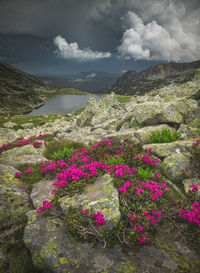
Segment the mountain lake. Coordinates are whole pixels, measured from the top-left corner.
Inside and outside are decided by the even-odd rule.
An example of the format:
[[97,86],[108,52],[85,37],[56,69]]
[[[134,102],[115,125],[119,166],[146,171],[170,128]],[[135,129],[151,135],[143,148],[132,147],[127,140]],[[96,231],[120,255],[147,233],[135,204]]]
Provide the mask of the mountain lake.
[[45,102],[45,104],[29,113],[25,114],[26,115],[51,115],[60,113],[65,114],[72,113],[76,110],[85,106],[90,98],[90,97],[94,97],[97,101],[101,97],[94,95],[63,95],[58,97],[47,99]]

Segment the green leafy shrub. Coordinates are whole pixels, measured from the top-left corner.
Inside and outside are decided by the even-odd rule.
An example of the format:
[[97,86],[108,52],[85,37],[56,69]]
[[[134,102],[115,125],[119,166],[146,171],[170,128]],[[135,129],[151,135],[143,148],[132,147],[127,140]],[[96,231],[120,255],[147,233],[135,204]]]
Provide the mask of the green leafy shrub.
[[151,136],[149,137],[148,142],[149,143],[168,143],[176,140],[180,138],[180,134],[178,132],[174,132],[169,129],[162,129],[162,131],[161,132],[157,131],[159,132],[153,132]]
[[137,176],[138,174],[138,178],[142,180],[147,179],[152,176],[153,172],[153,170],[148,167],[147,169],[144,169],[140,167],[139,166],[137,170],[138,170]]
[[52,155],[53,160],[57,161],[61,160],[68,161],[66,160],[72,157],[70,156],[72,156],[74,152],[74,148],[72,147],[66,148],[68,147],[65,147],[61,150],[56,151],[58,152],[54,152],[53,157]]
[[[54,160],[55,153],[59,152],[59,151],[63,151],[65,147],[66,148],[74,148],[72,149],[86,148],[87,146],[82,143],[76,142],[69,139],[65,139],[61,140],[54,140],[50,142],[46,145],[46,147],[44,151],[44,155],[47,159]],[[61,152],[61,156],[62,156],[62,152]]]

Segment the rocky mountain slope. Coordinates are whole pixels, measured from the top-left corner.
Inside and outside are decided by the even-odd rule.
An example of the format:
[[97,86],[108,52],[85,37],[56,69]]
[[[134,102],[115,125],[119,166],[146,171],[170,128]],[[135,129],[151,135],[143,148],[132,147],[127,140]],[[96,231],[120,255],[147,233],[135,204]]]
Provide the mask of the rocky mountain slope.
[[[176,272],[198,273],[200,266],[199,237],[198,221],[192,222],[193,217],[199,215],[200,210],[193,211],[189,223],[180,216],[179,209],[185,209],[186,202],[189,210],[194,209],[193,200],[200,201],[200,191],[193,193],[190,186],[200,188],[199,158],[200,149],[200,71],[197,71],[193,80],[182,84],[172,84],[156,90],[142,96],[133,96],[126,104],[120,104],[114,92],[98,101],[91,98],[83,112],[76,116],[60,117],[51,123],[46,123],[38,127],[28,126],[17,131],[4,128],[0,129],[0,144],[46,133],[56,133],[56,140],[70,139],[89,145],[97,144],[87,150],[83,149],[80,160],[86,165],[78,172],[73,172],[79,161],[77,156],[78,150],[73,157],[70,170],[67,174],[67,166],[61,161],[50,164],[44,156],[44,147],[45,143],[41,143],[37,149],[22,139],[23,147],[17,147],[2,151],[7,145],[1,146],[0,163],[0,193],[2,197],[0,205],[0,224],[1,229],[0,244],[0,269],[3,273],[26,272],[24,268],[25,261],[31,257],[35,269],[27,272],[47,272],[62,273],[66,272],[83,273],[91,272],[96,273],[133,272],[137,273],[152,272],[158,273],[163,272],[178,273]],[[117,147],[116,155],[127,157],[124,152],[128,138],[135,144],[128,146],[126,152],[134,151],[138,145],[142,146],[143,154],[149,152],[153,158],[150,162],[147,155],[143,157],[139,153],[130,158],[129,163],[141,161],[146,165],[157,162],[157,171],[150,180],[152,184],[151,191],[146,193],[148,181],[136,181],[133,173],[130,181],[123,181],[123,177],[126,168],[126,178],[129,174],[128,165],[115,167],[117,171],[112,173],[109,169],[108,165],[104,166],[107,171],[106,175],[94,176],[94,183],[89,183],[81,194],[68,195],[68,187],[55,202],[60,204],[59,209],[45,214],[39,214],[35,211],[42,206],[44,199],[50,202],[53,198],[51,191],[55,189],[55,179],[49,179],[48,172],[62,168],[62,172],[65,176],[55,174],[62,187],[64,182],[73,174],[75,183],[78,187],[77,176],[90,167],[90,159],[96,167],[90,168],[91,173],[95,171],[102,173],[102,166],[90,156],[90,152],[97,155],[99,146],[104,142],[105,152],[98,155],[102,160],[107,157],[112,146],[112,139],[122,139],[124,146]],[[119,243],[113,248],[106,248],[100,243],[94,244],[87,240],[83,243],[74,239],[70,233],[66,233],[70,211],[69,206],[76,208],[77,204],[88,205],[87,209],[97,210],[97,204],[105,212],[108,229],[114,227],[118,228]],[[28,163],[41,165],[37,162],[43,162],[47,175],[32,185],[31,192],[27,191],[27,184],[19,177],[15,177],[20,164]],[[148,144],[149,136],[154,132],[161,132],[164,127],[180,134],[180,139],[169,143],[156,143]],[[156,204],[162,207],[162,216],[159,210],[159,216],[161,220],[150,223],[153,236],[145,241],[141,241],[148,222],[143,225],[142,219],[152,211],[153,218],[156,213],[155,208]],[[140,244],[127,245],[128,239],[124,225],[124,221],[131,223],[130,238],[141,233]],[[137,182],[137,194],[132,190],[130,207],[127,203],[126,195]],[[120,180],[122,185],[113,188],[112,179]],[[91,230],[80,224],[83,234],[87,235]],[[24,246],[23,252],[15,254],[20,243]],[[153,193],[158,193],[157,199],[148,199]],[[96,234],[102,231],[97,227],[91,231]],[[159,198],[166,188],[166,197]],[[145,206],[141,200],[149,200]],[[163,191],[157,189],[158,185],[163,187]],[[134,184],[126,184],[134,179]],[[29,174],[36,171],[28,169]],[[142,215],[137,217],[141,208]],[[122,186],[123,190],[115,191]],[[198,164],[196,170],[194,164]],[[122,219],[122,213],[126,218]]]
[[28,111],[40,105],[44,102],[45,97],[44,92],[49,88],[38,79],[14,67],[4,63],[0,63],[0,113],[4,114],[12,112],[11,113],[15,114],[19,112]]
[[152,90],[156,88],[160,88],[168,85],[172,83],[183,83],[192,80],[194,76],[196,69],[200,68],[200,61],[195,61],[188,63],[175,63],[173,62],[155,65],[145,70],[140,72],[136,71],[128,71],[117,80],[116,83],[109,88],[109,91],[113,91],[117,94],[126,95],[143,94]]

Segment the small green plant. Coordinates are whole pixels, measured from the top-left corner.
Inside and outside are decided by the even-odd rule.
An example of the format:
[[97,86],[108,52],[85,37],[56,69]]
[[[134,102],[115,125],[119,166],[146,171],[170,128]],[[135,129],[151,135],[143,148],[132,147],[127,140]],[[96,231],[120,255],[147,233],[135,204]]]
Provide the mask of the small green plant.
[[138,173],[137,174],[139,179],[144,180],[142,179],[147,179],[152,176],[153,172],[153,170],[148,167],[147,169],[144,169],[140,167],[138,167]]
[[162,131],[161,132],[157,131],[158,132],[153,132],[151,136],[149,137],[148,142],[149,143],[168,143],[176,140],[180,138],[180,134],[178,132],[174,132],[169,129],[162,129]]
[[115,165],[120,165],[123,159],[120,157],[109,157],[108,159],[107,157],[106,163],[110,166],[112,166],[112,164]]
[[82,143],[77,142],[73,141],[70,139],[64,139],[60,140],[55,140],[51,141],[47,144],[45,149],[44,151],[44,155],[47,159],[54,160],[56,160],[52,157],[54,157],[54,153],[64,149],[65,147],[68,148],[78,149],[81,148],[86,148],[87,146]]
[[73,155],[74,151],[73,147],[64,147],[63,149],[59,150],[56,152],[54,152],[53,156],[53,160],[57,161],[62,160],[66,161]]

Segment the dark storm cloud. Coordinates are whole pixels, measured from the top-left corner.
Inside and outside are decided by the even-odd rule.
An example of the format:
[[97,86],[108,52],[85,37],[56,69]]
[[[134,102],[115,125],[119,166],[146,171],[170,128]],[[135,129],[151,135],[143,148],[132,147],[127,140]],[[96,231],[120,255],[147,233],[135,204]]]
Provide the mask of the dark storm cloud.
[[57,37],[61,37],[60,41],[65,41],[65,48],[60,48],[59,42],[55,45],[60,56],[69,60],[69,49],[71,44],[77,43],[77,52],[85,54],[85,48],[88,48],[91,55],[95,52],[99,52],[100,56],[109,56],[104,54],[115,54],[127,59],[146,60],[157,61],[172,60],[179,61],[200,59],[200,4],[199,0],[182,1],[178,0],[70,0],[1,0],[0,5],[0,33],[5,34],[24,34],[31,35],[53,41]]

